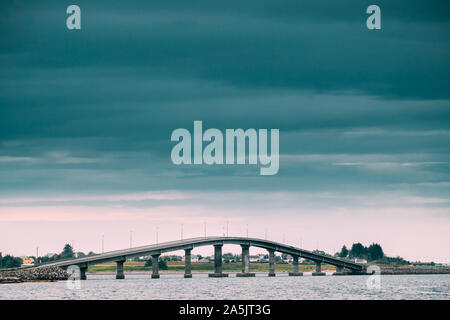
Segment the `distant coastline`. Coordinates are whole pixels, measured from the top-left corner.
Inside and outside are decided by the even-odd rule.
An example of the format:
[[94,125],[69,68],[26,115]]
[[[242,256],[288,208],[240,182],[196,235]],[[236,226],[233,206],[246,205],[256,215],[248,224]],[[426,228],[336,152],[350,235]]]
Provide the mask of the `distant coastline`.
[[404,267],[382,267],[381,270],[381,274],[384,275],[405,275],[412,274],[419,275],[424,274],[422,275],[431,274],[450,274],[450,267],[437,266],[423,267],[415,267],[408,266]]
[[[46,271],[31,268],[14,270],[15,271],[0,270],[0,284],[6,284],[26,282],[45,282],[63,280],[67,280],[67,275],[64,270],[54,267]],[[405,266],[401,267],[381,267],[381,275],[422,275],[445,274],[450,274],[450,267],[440,266],[419,267],[413,266]],[[100,265],[91,267],[87,274],[90,275],[115,275],[115,270],[110,266],[106,266]],[[134,270],[129,266],[125,269],[125,274],[134,275],[150,275],[152,270]],[[180,275],[185,272],[182,270],[161,270],[159,273],[169,275]],[[241,271],[237,267],[238,263],[234,263],[226,269],[224,273],[237,273]],[[289,272],[290,265],[279,265],[283,267],[276,272],[279,274],[285,274]],[[207,274],[212,272],[212,270],[193,270],[192,274]],[[303,266],[307,268],[300,268],[301,272],[308,273],[312,272],[314,268],[307,266]],[[322,270],[331,275],[335,270],[332,266],[328,266]],[[268,271],[260,270],[261,266],[256,270],[250,270],[257,274],[266,274]],[[212,267],[204,263],[205,267]],[[185,265],[178,264],[181,268]]]
[[[450,274],[450,267],[444,266],[414,266],[408,265],[390,266],[380,265],[381,273],[383,275],[423,274]],[[125,263],[124,268],[125,273],[140,275],[146,275],[151,273],[151,267],[145,266],[144,262],[137,262],[131,261]],[[89,267],[88,274],[113,274],[117,271],[115,263],[106,263]],[[184,274],[184,263],[171,261],[167,263],[167,270],[158,270],[162,274]],[[192,263],[192,273],[204,274],[213,272],[213,263]],[[226,273],[237,273],[241,272],[242,264],[240,262],[223,263],[223,271]],[[250,263],[250,271],[259,274],[264,274],[269,272],[269,265],[266,263]],[[288,273],[293,271],[292,264],[284,264],[276,264],[276,273]],[[309,264],[299,264],[299,272],[308,273],[315,271],[315,265]],[[322,271],[330,273],[337,271],[333,265],[323,264]]]

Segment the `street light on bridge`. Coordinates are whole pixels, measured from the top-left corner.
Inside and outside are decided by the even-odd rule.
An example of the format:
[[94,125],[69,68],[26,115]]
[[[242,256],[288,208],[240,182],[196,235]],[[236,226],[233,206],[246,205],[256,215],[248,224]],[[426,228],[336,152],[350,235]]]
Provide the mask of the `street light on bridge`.
[[229,222],[227,219],[226,224],[226,235],[228,238],[228,230]]
[[156,244],[158,244],[158,227],[156,227]]
[[130,230],[130,248],[132,248],[132,230]]

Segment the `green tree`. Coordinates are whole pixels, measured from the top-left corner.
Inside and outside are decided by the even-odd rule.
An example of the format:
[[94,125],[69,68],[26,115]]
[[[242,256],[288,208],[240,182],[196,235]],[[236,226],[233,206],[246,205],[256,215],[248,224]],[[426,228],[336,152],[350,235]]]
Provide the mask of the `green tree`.
[[368,256],[368,260],[371,261],[381,259],[384,257],[384,253],[381,246],[377,243],[372,243],[367,249]]
[[63,250],[59,256],[59,259],[65,259],[74,258],[74,252],[72,246],[70,244],[66,244],[63,249]]
[[5,268],[12,268],[19,267],[22,265],[23,261],[21,258],[12,256],[11,255],[7,255],[2,258],[2,267]]
[[222,257],[223,257],[224,261],[224,263],[229,263],[233,258],[233,254],[231,253],[224,253]]
[[167,264],[168,263],[164,260],[159,260],[158,264],[159,268],[159,269],[163,270],[167,270],[168,269]]
[[[159,269],[163,270],[167,270],[168,269],[166,260],[164,259],[159,259],[158,264]],[[152,267],[152,258],[151,258],[147,260],[145,264],[145,267]]]
[[366,258],[367,256],[367,248],[365,247],[360,243],[354,243],[352,246],[349,254],[351,258]]
[[338,253],[338,256],[342,258],[346,258],[348,256],[349,252],[349,251],[345,245],[343,245],[343,247],[341,249],[340,253]]

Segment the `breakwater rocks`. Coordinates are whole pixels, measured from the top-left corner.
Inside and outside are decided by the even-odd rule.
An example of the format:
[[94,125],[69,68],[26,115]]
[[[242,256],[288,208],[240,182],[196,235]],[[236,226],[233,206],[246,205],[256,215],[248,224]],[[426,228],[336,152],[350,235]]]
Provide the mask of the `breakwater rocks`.
[[67,280],[69,276],[66,271],[58,267],[50,267],[41,267],[24,269],[20,269],[4,271],[0,271],[0,283],[12,283],[34,281],[48,281]]
[[383,267],[381,270],[381,274],[384,275],[397,275],[418,274],[450,274],[450,267],[396,267]]

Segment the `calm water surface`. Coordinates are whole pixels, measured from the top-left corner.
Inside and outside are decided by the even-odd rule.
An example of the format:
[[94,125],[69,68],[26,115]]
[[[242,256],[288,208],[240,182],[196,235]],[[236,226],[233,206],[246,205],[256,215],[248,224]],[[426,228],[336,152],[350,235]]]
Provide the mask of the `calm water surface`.
[[369,276],[330,276],[314,277],[307,275],[300,277],[289,277],[283,274],[277,274],[277,277],[268,277],[264,274],[257,274],[255,278],[237,278],[231,274],[229,278],[208,278],[206,274],[195,274],[193,279],[184,279],[182,275],[166,275],[162,274],[160,279],[151,279],[149,275],[133,275],[127,274],[125,280],[116,280],[114,275],[88,275],[89,280],[81,282],[81,290],[68,289],[67,282],[4,284],[0,285],[0,299],[278,299],[416,299],[450,299],[450,275],[417,275],[381,276],[381,291],[369,290],[365,284]]

